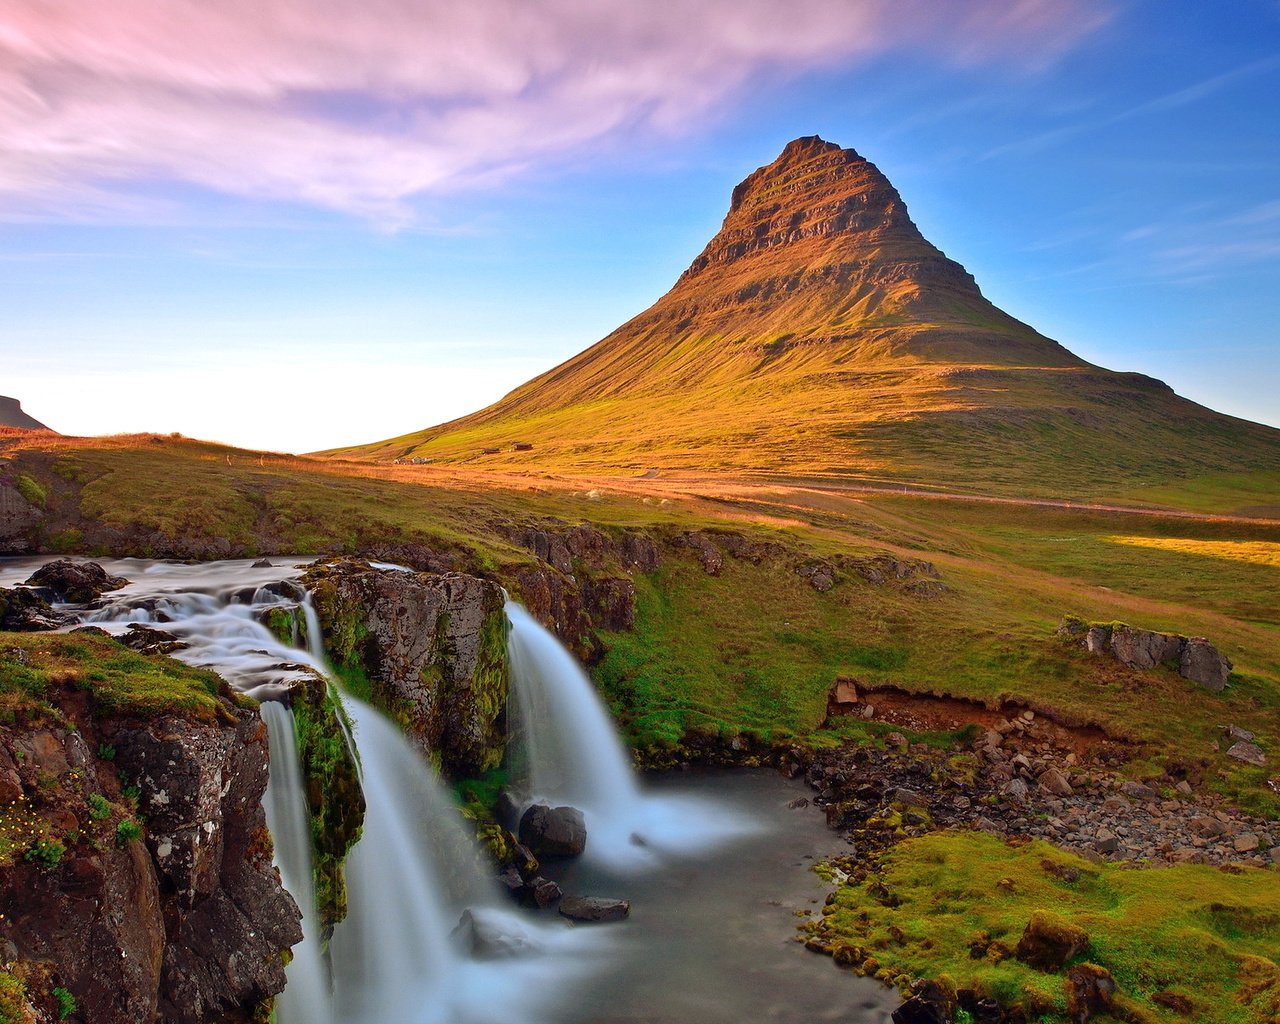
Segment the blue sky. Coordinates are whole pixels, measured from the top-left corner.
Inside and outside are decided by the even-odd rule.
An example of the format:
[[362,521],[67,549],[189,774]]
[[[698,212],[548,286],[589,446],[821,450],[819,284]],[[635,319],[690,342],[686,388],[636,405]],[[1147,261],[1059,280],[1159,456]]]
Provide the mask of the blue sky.
[[1280,2],[1016,1],[954,4],[748,0],[643,5],[494,0],[464,5],[386,0],[374,21],[355,0],[230,0],[218,6],[175,0],[20,0],[0,16],[0,128],[0,390],[62,432],[169,431],[294,452],[391,436],[467,413],[590,344],[660,296],[719,226],[733,185],[796,136],[816,133],[873,159],[896,185],[924,234],[968,268],[994,302],[1098,364],[1160,376],[1182,394],[1224,411],[1280,426]]

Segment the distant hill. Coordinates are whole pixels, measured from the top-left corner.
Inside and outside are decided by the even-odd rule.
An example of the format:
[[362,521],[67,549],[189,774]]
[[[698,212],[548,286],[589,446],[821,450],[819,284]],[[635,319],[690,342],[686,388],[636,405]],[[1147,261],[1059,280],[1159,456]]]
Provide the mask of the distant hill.
[[848,476],[1034,494],[1110,493],[1222,471],[1280,470],[1280,431],[1210,411],[1176,395],[1158,379],[1095,367],[988,302],[969,273],[921,236],[898,193],[878,169],[855,152],[809,136],[797,140],[735,188],[723,227],[664,297],[592,347],[472,415],[405,436],[325,454],[382,460],[419,458],[513,469],[598,472],[667,470]]
[[49,429],[42,423],[27,414],[22,410],[20,401],[10,397],[0,396],[0,427],[14,427],[26,429]]

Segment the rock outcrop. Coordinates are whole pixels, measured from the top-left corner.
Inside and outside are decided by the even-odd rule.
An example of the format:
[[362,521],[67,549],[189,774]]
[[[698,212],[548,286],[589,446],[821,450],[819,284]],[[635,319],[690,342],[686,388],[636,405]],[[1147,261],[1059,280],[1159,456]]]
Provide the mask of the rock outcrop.
[[30,546],[27,536],[39,523],[44,515],[41,509],[26,499],[18,489],[9,482],[0,480],[0,550],[16,553],[28,550]]
[[0,426],[31,430],[48,430],[49,428],[24,411],[19,400],[8,396],[0,396]]
[[49,592],[55,601],[78,604],[85,604],[91,602],[105,593],[119,589],[127,585],[128,581],[122,577],[111,576],[97,562],[68,559],[58,559],[42,566],[26,581],[26,585],[41,588]]
[[368,682],[373,702],[398,721],[418,747],[454,778],[479,774],[500,764],[505,744],[505,713],[508,689],[506,646],[507,627],[502,589],[494,581],[463,573],[432,574],[373,569],[361,560],[343,559],[314,567],[305,578],[323,629],[326,648],[341,671],[361,673]]
[[1219,692],[1225,688],[1233,667],[1231,662],[1207,639],[1140,629],[1124,623],[1089,623],[1074,617],[1067,617],[1059,628],[1059,636],[1084,646],[1091,653],[1112,655],[1125,666],[1141,670],[1151,670],[1163,665],[1208,690]]
[[298,909],[279,883],[261,802],[267,781],[269,742],[260,716],[222,696],[212,717],[170,713],[156,718],[100,717],[90,697],[71,689],[51,697],[61,709],[61,720],[18,722],[0,727],[0,812],[9,834],[27,837],[0,861],[0,945],[10,969],[27,979],[28,996],[37,1002],[48,995],[31,979],[69,991],[78,1006],[77,1018],[99,1024],[243,1022],[284,987],[283,953],[301,938]]

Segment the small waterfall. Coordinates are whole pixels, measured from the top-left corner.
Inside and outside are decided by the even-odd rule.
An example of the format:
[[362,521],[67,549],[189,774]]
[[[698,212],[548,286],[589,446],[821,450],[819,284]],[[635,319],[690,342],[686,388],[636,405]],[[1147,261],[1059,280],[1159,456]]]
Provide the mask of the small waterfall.
[[305,925],[316,920],[309,816],[297,750],[293,714],[284,704],[272,701],[261,704],[261,713],[269,731],[271,756],[269,780],[264,806],[275,847],[275,858],[284,886],[295,899],[304,920],[304,938],[292,950],[293,958],[286,970],[288,982],[276,1005],[277,1019],[282,1022],[296,1021],[329,1024],[332,1020],[327,965],[314,927],[309,928]]
[[531,797],[562,801],[600,818],[618,809],[629,809],[641,796],[630,757],[594,687],[572,654],[520,605],[509,601],[505,608],[510,625],[509,654],[513,683],[512,694],[523,728],[523,739]]
[[505,608],[511,628],[509,642],[513,702],[518,711],[527,803],[544,802],[574,806],[583,812],[588,834],[586,857],[607,862],[616,872],[651,867],[658,854],[692,853],[754,830],[756,826],[718,805],[690,798],[646,796],[641,788],[630,758],[609,714],[590,679],[571,653],[519,604],[508,600]]

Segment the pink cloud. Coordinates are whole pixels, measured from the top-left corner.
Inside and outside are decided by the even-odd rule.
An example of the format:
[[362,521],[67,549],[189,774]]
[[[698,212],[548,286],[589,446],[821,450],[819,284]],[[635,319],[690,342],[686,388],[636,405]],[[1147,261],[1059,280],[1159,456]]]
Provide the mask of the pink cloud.
[[1027,66],[1049,61],[1106,21],[1105,0],[973,0],[940,4],[923,0],[617,0],[469,0],[15,0],[0,15],[0,203],[11,213],[110,204],[114,182],[173,180],[258,199],[298,201],[386,220],[404,218],[412,197],[512,174],[639,124],[676,136],[704,124],[755,74],[848,65],[891,51],[925,52],[953,65],[998,61]]

